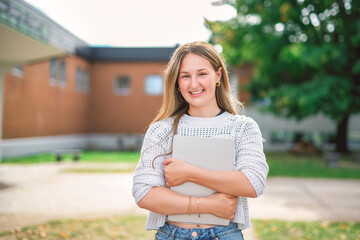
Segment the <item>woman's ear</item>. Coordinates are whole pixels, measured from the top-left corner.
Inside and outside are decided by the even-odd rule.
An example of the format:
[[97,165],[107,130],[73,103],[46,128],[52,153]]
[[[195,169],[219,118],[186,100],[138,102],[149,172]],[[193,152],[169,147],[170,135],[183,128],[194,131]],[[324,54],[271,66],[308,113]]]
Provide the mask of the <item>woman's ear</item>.
[[219,68],[216,73],[218,78],[218,81],[220,81],[222,76],[222,67],[219,67]]

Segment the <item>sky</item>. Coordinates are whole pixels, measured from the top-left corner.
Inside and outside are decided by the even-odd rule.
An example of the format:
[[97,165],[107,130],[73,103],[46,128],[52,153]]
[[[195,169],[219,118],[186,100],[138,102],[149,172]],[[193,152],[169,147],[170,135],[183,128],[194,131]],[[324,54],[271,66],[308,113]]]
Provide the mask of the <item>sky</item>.
[[204,18],[213,21],[218,20],[225,21],[236,15],[235,9],[228,5],[218,6],[213,6],[212,3],[218,0],[24,0],[44,13],[53,20],[86,42],[91,45],[101,46],[105,45],[117,47],[168,47],[193,41],[208,41],[211,32],[204,26]]

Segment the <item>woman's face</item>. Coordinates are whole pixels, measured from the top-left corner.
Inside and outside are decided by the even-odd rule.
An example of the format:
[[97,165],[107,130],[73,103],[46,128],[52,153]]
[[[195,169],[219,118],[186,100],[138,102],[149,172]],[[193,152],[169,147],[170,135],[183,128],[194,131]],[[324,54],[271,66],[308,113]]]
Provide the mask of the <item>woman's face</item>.
[[189,104],[189,114],[193,116],[206,117],[211,116],[218,113],[220,109],[217,104],[215,95],[216,87],[216,83],[220,81],[221,77],[221,67],[216,73],[210,62],[206,59],[198,55],[192,53],[188,53],[183,59],[181,63],[180,68],[178,82],[181,94],[184,98]]

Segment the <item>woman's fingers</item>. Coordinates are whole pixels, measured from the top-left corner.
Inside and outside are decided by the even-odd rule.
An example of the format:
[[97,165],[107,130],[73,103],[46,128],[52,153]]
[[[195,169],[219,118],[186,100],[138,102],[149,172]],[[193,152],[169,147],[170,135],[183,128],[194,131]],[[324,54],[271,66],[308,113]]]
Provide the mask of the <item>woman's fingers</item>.
[[171,163],[172,161],[173,163],[173,159],[172,158],[168,158],[164,160],[166,161],[163,162],[163,165],[167,165]]
[[234,196],[222,193],[216,193],[208,197],[215,200],[214,208],[213,210],[213,214],[219,217],[227,219],[233,219],[236,209],[238,198]]

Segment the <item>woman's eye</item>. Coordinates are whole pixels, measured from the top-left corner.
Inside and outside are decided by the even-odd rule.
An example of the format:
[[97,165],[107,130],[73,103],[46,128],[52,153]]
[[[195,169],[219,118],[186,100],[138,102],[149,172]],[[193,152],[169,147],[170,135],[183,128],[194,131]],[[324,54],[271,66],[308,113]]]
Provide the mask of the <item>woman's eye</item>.
[[185,78],[190,77],[188,75],[184,75],[180,78]]
[[205,76],[207,74],[205,73],[200,73],[200,76]]

